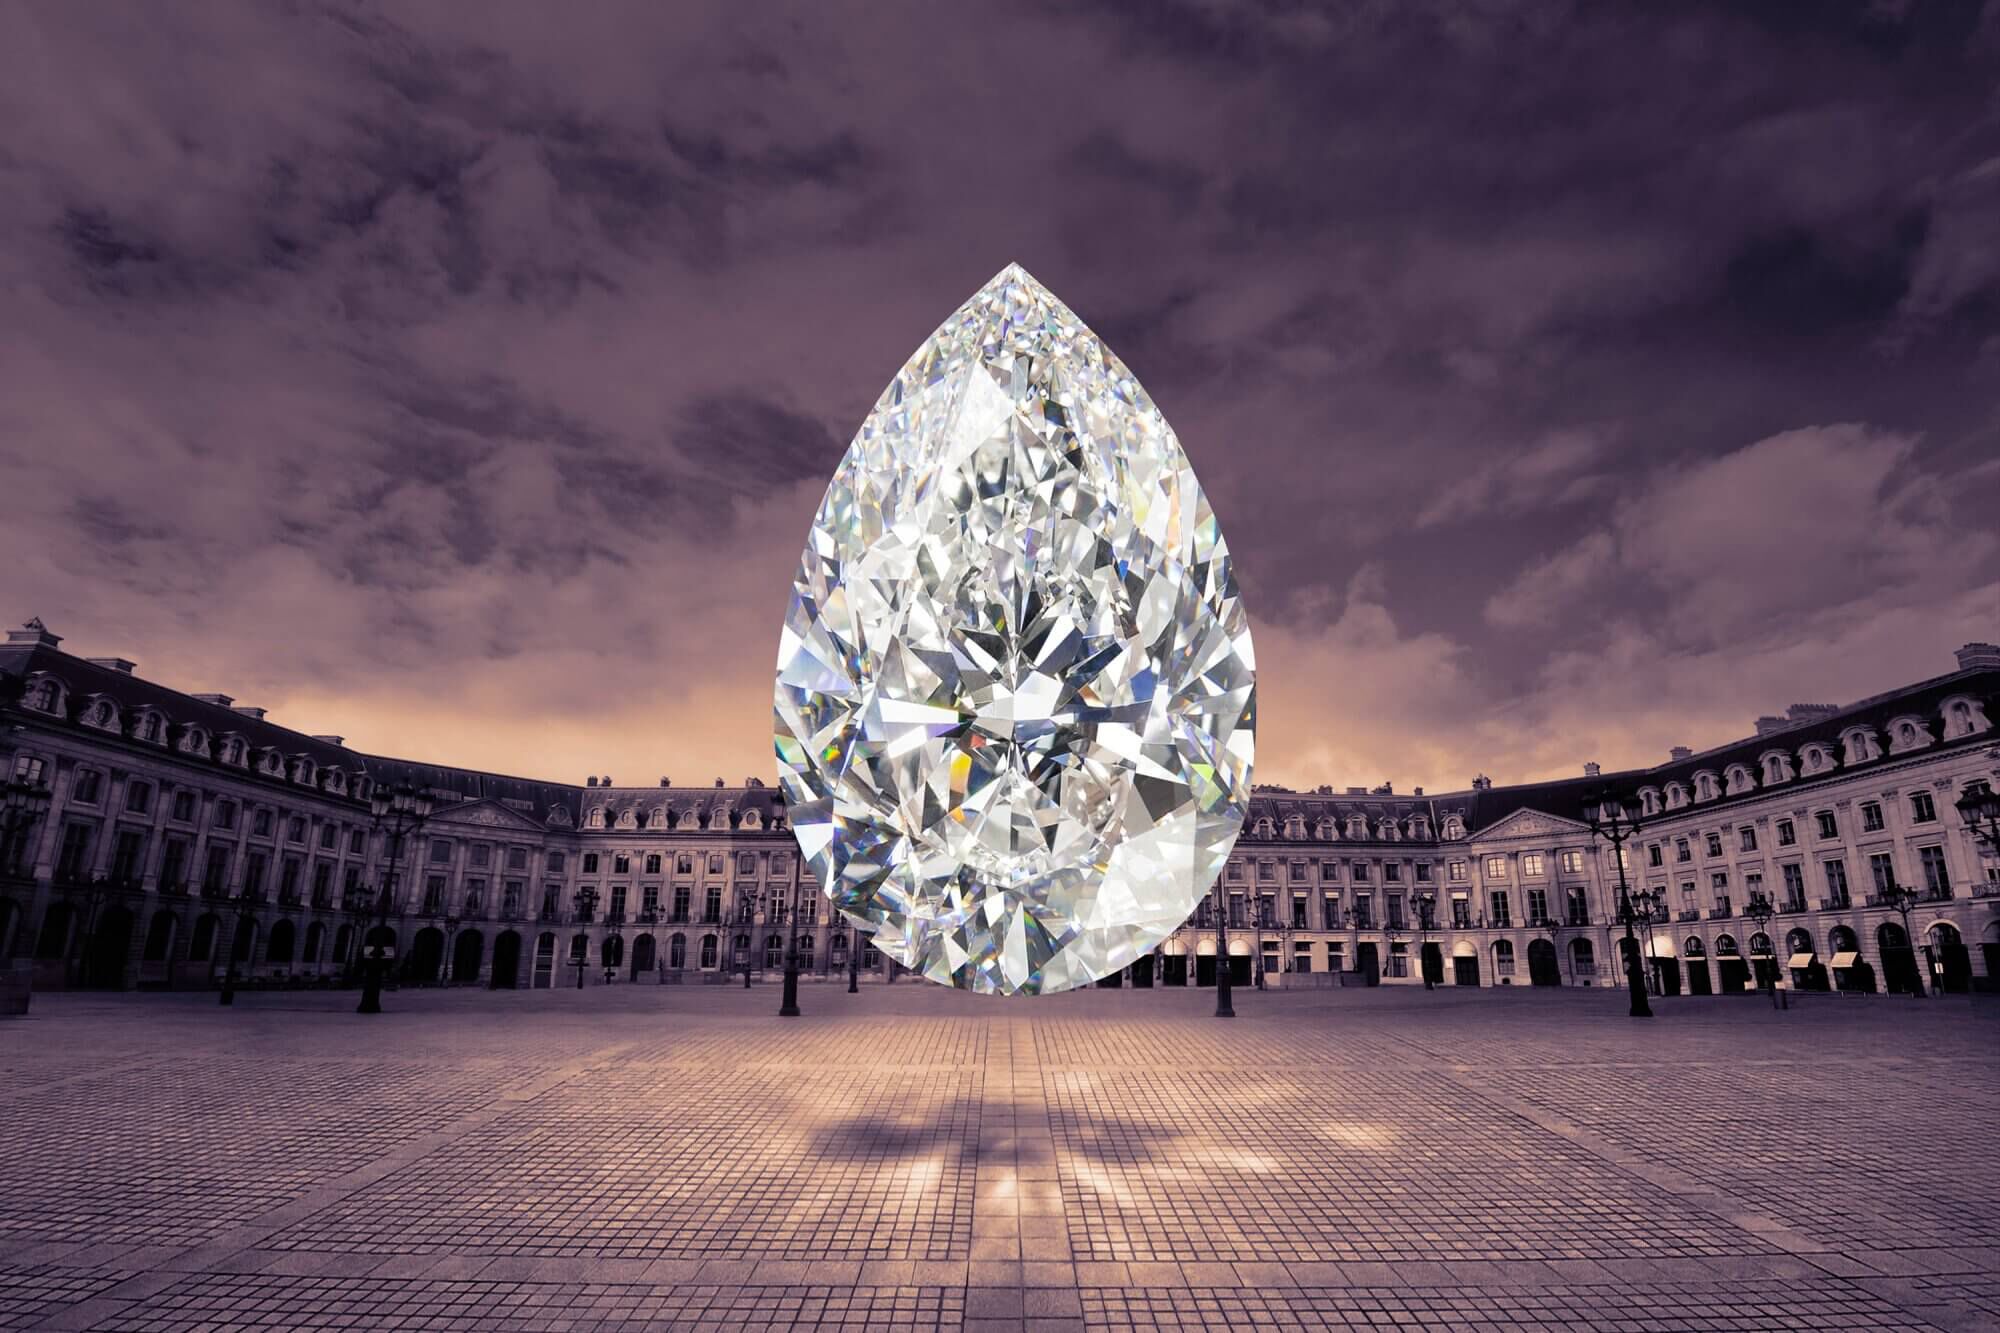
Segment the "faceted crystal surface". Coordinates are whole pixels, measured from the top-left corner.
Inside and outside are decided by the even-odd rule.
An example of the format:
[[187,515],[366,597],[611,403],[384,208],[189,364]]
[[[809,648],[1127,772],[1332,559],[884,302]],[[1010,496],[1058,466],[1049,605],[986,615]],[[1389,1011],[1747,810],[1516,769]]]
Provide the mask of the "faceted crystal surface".
[[1223,536],[1172,429],[1132,374],[1072,312],[1018,266],[1010,265],[946,321],[898,372],[858,431],[816,514],[795,580],[776,671],[775,743],[792,826],[825,894],[890,957],[936,981],[985,992],[1043,994],[1085,985],[1138,959],[1183,922],[1220,872],[1245,816],[1254,754],[1254,651]]

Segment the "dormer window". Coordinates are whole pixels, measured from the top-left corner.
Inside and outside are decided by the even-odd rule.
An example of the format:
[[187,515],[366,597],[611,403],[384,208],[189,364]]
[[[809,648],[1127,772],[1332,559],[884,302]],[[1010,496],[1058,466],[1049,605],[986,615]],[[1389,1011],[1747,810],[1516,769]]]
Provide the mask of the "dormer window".
[[347,782],[344,772],[336,767],[325,771],[323,775],[323,785],[325,790],[332,794],[344,794],[347,787]]
[[1457,840],[1462,839],[1467,835],[1463,818],[1456,814],[1447,815],[1443,822],[1442,835],[1446,840]]
[[53,677],[44,676],[33,685],[24,697],[25,705],[32,710],[48,714],[61,715],[66,709],[66,690],[62,683]]
[[1284,828],[1284,836],[1288,839],[1299,840],[1305,838],[1305,822],[1302,814],[1293,814],[1286,817]]
[[740,827],[746,829],[757,829],[760,825],[760,820],[756,810],[746,810],[741,817]]
[[316,765],[308,757],[300,756],[293,761],[291,780],[301,785],[314,785],[317,773]]
[[1253,828],[1253,836],[1262,839],[1268,839],[1273,836],[1274,828],[1273,821],[1267,817],[1261,817],[1255,821]]
[[1657,816],[1661,811],[1661,795],[1658,789],[1649,786],[1639,789],[1638,795],[1641,800],[1642,816]]
[[1814,742],[1801,747],[1801,773],[1805,776],[1811,776],[1830,771],[1836,766],[1830,748],[1822,743]]
[[1665,785],[1665,805],[1668,810],[1678,809],[1687,806],[1690,802],[1687,788],[1681,782],[1675,781]]
[[590,829],[602,829],[606,827],[606,812],[602,806],[591,808],[586,817],[585,826]]
[[142,713],[134,729],[134,738],[141,741],[157,744],[163,743],[165,738],[165,724],[161,714],[149,709]]
[[1694,783],[1695,799],[1700,802],[1712,801],[1720,798],[1721,790],[1717,775],[1711,771],[1701,770],[1694,775]]
[[282,758],[275,749],[267,749],[259,766],[259,771],[265,775],[280,777],[284,776],[284,763]]
[[113,731],[120,730],[116,705],[107,699],[99,698],[88,707],[83,718],[84,725],[102,730]]
[[1847,729],[1842,734],[1840,740],[1842,748],[1842,763],[1849,767],[1881,758],[1881,752],[1873,728],[1858,726]]
[[372,779],[365,775],[358,777],[353,785],[353,793],[357,799],[366,800],[371,796],[374,784]]
[[1935,742],[1926,720],[1912,715],[1905,715],[1892,720],[1888,725],[1891,740],[1890,753],[1904,753],[1928,747]]
[[1760,759],[1763,775],[1763,784],[1768,787],[1790,781],[1794,777],[1791,756],[1781,749],[1764,752]]
[[1333,841],[1337,836],[1337,827],[1334,820],[1327,816],[1322,816],[1316,821],[1315,830],[1315,836],[1322,841]]
[[198,726],[189,726],[184,732],[179,742],[178,749],[183,753],[200,756],[208,754],[208,737],[204,730]]
[[1978,700],[1963,695],[1946,698],[1940,708],[1943,721],[1943,738],[1948,741],[1985,733],[1992,729],[1992,725]]
[[657,830],[664,830],[671,827],[670,812],[664,804],[653,809],[647,826]]
[[1368,836],[1366,817],[1358,812],[1349,816],[1347,822],[1347,829],[1349,838],[1365,840]]
[[1401,840],[1401,829],[1394,818],[1385,816],[1378,823],[1378,835],[1382,840],[1393,841]]
[[623,830],[632,830],[638,828],[637,811],[632,807],[625,807],[618,812],[616,823],[617,828]]
[[1746,795],[1754,791],[1756,786],[1755,780],[1747,766],[1739,763],[1730,765],[1724,773],[1725,794],[1732,797]]

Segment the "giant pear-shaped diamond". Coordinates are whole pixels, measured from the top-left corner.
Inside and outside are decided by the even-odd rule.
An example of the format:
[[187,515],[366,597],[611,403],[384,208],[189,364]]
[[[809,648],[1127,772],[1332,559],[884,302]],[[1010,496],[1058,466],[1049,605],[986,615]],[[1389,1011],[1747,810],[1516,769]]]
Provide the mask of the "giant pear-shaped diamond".
[[795,580],[776,670],[775,743],[792,826],[824,893],[892,959],[936,981],[983,992],[1037,994],[1082,986],[1138,960],[1183,923],[1218,875],[1245,818],[1254,750],[1254,652],[1224,538],[1173,430],[1131,373],[1071,311],[1018,266],[1010,265],[944,323],[897,374],[860,428],[820,503]]

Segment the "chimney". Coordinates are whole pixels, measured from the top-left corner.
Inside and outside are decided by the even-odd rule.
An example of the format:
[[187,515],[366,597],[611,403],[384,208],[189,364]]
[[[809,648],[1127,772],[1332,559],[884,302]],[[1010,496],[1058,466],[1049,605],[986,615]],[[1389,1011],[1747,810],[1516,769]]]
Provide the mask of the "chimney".
[[1379,795],[1394,795],[1392,783],[1384,782],[1373,790],[1372,794]]
[[599,786],[608,788],[614,785],[611,775],[605,775],[600,778]]
[[1790,725],[1785,717],[1772,715],[1762,715],[1755,720],[1755,734],[1760,737],[1768,736],[1784,730]]
[[198,701],[225,708],[231,707],[234,702],[233,697],[225,694],[217,693],[202,693],[188,696]]
[[8,631],[7,642],[9,646],[47,647],[54,648],[61,642],[61,637],[49,632],[39,617],[34,617],[27,622],[19,629]]
[[313,735],[311,739],[339,748],[344,748],[344,737],[337,735]]
[[1424,794],[1423,788],[1419,786],[1414,788],[1413,792],[1413,796],[1418,797],[1422,797]]
[[261,707],[238,705],[233,705],[231,711],[256,720],[265,720],[267,710]]
[[598,780],[596,776],[592,775],[587,777],[587,788],[596,788],[598,784]]
[[1673,746],[1670,751],[1670,762],[1679,762],[1689,759],[1692,754],[1691,748],[1684,746]]
[[2000,669],[2000,645],[1987,642],[1971,642],[1958,649],[1955,654],[1959,670]]
[[90,664],[129,675],[133,674],[136,666],[136,662],[118,657],[93,657],[85,659]]
[[1788,725],[1797,725],[1817,721],[1833,715],[1839,712],[1839,706],[1831,704],[1802,704],[1796,703],[1788,707],[1787,712]]
[[659,786],[662,788],[668,788],[672,785],[669,777],[663,775],[659,780]]
[[1599,763],[1593,761],[1587,762],[1583,765],[1584,776],[1591,778],[1595,778],[1601,776],[1601,769]]
[[1490,791],[1492,787],[1492,781],[1490,777],[1482,774],[1475,776],[1472,782],[1472,790],[1477,791]]

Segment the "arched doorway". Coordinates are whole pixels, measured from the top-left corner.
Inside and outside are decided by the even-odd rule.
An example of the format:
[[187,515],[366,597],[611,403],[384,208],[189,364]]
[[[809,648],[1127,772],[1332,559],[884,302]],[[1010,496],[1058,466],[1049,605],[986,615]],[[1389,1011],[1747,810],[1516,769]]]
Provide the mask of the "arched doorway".
[[1969,953],[1957,928],[1949,922],[1940,922],[1933,925],[1928,933],[1933,973],[1936,985],[1945,993],[1964,994],[1970,990],[1971,973]]
[[1787,933],[1785,965],[1791,975],[1793,985],[1801,991],[1824,991],[1830,989],[1825,966],[1819,957],[1811,934],[1803,928],[1795,928]]
[[1202,938],[1197,945],[1195,984],[1199,987],[1213,987],[1217,980],[1217,971],[1215,957],[1215,941],[1211,938]]
[[481,967],[484,961],[484,942],[482,933],[474,929],[462,929],[454,939],[452,949],[451,984],[461,986],[476,985],[480,978]]
[[536,989],[549,989],[553,985],[557,939],[553,932],[541,932],[537,937],[531,985]]
[[635,982],[643,974],[654,972],[656,965],[656,942],[653,934],[645,933],[635,938],[631,952],[630,976]]
[[1528,944],[1528,964],[1531,984],[1535,986],[1558,986],[1562,983],[1556,946],[1547,938],[1536,938]]
[[1687,974],[1690,994],[1698,996],[1708,996],[1713,994],[1712,978],[1707,960],[1705,943],[1700,937],[1691,935],[1684,940],[1682,951]]
[[1859,956],[1859,938],[1854,930],[1844,924],[1830,928],[1828,939],[1830,957],[1829,964],[1834,984],[1841,991],[1851,993],[1873,993],[1876,989],[1874,969]]
[[1760,990],[1775,987],[1779,974],[1773,944],[1769,936],[1761,931],[1753,934],[1749,942],[1754,981]]
[[331,961],[338,966],[345,967],[349,966],[353,960],[355,929],[351,923],[343,923],[336,929],[333,953]]
[[1241,938],[1232,938],[1229,942],[1229,966],[1232,986],[1250,986],[1253,982],[1253,963],[1249,941]]
[[716,934],[710,933],[703,936],[700,943],[699,956],[699,967],[703,970],[715,970],[719,964],[719,942]]
[[1496,978],[1501,984],[1511,984],[1516,971],[1515,950],[1511,940],[1502,939],[1494,941],[1491,949]]
[[808,933],[797,936],[796,942],[798,968],[803,972],[809,972],[814,968],[815,954],[814,937]]
[[84,984],[91,988],[122,989],[125,984],[125,965],[132,945],[133,919],[130,911],[121,906],[112,906],[100,914],[90,940],[85,969]]
[[1454,985],[1478,987],[1481,983],[1479,960],[1475,946],[1468,941],[1458,941],[1453,948]]
[[192,933],[188,956],[190,962],[211,963],[215,958],[219,921],[213,913],[204,913],[196,919]]
[[1134,961],[1131,968],[1132,984],[1135,988],[1152,988],[1154,984],[1154,974],[1155,968],[1153,955],[1149,953]]
[[325,927],[322,922],[314,921],[307,926],[300,962],[317,970],[322,960],[325,943]]
[[1897,922],[1885,922],[1878,928],[1877,943],[1882,965],[1884,987],[1891,994],[1913,994],[1919,991],[1920,978],[1913,951],[1903,927]]
[[273,965],[288,965],[293,961],[296,933],[292,921],[280,919],[272,928],[266,952],[266,962]]
[[142,961],[151,964],[164,964],[171,959],[179,922],[170,908],[157,910],[150,922],[142,954]]
[[239,915],[236,920],[230,960],[235,967],[242,968],[250,966],[255,955],[259,926],[255,918],[245,915]]
[[506,930],[496,937],[491,966],[489,985],[491,989],[513,989],[517,987],[522,939],[518,931]]
[[19,906],[12,898],[0,898],[0,961],[13,957],[16,933],[22,914]]
[[1569,944],[1571,972],[1572,977],[1581,977],[1594,978],[1596,971],[1593,944],[1588,938],[1576,937]]
[[625,956],[625,943],[621,935],[607,935],[601,942],[599,965],[608,970],[615,970],[623,965]]
[[442,931],[436,927],[423,927],[413,938],[403,974],[405,982],[416,985],[429,985],[437,982],[443,961],[444,939]]
[[1380,979],[1380,960],[1378,947],[1373,941],[1363,941],[1357,944],[1355,967],[1355,972],[1363,977],[1364,983],[1369,986],[1379,985]]
[[62,902],[51,902],[45,910],[36,942],[35,955],[36,959],[61,961],[68,958],[73,911],[69,904]]
[[671,970],[677,972],[684,970],[687,964],[687,945],[684,933],[676,932],[669,938],[668,959],[667,967]]
[[1719,992],[1726,995],[1746,993],[1749,986],[1749,966],[1740,953],[1736,937],[1726,933],[1717,937],[1715,945],[1716,964]]
[[1675,943],[1668,937],[1656,936],[1651,941],[1648,962],[1654,974],[1656,992],[1664,996],[1678,996],[1682,989],[1682,974]]
[[1442,948],[1437,942],[1425,941],[1421,947],[1420,963],[1424,980],[1432,986],[1443,985],[1444,970]]
[[1164,944],[1159,967],[1159,984],[1168,987],[1185,987],[1189,981],[1185,941],[1178,939],[1171,939]]
[[764,967],[768,970],[777,970],[783,968],[785,942],[784,937],[774,933],[766,935],[764,943]]

